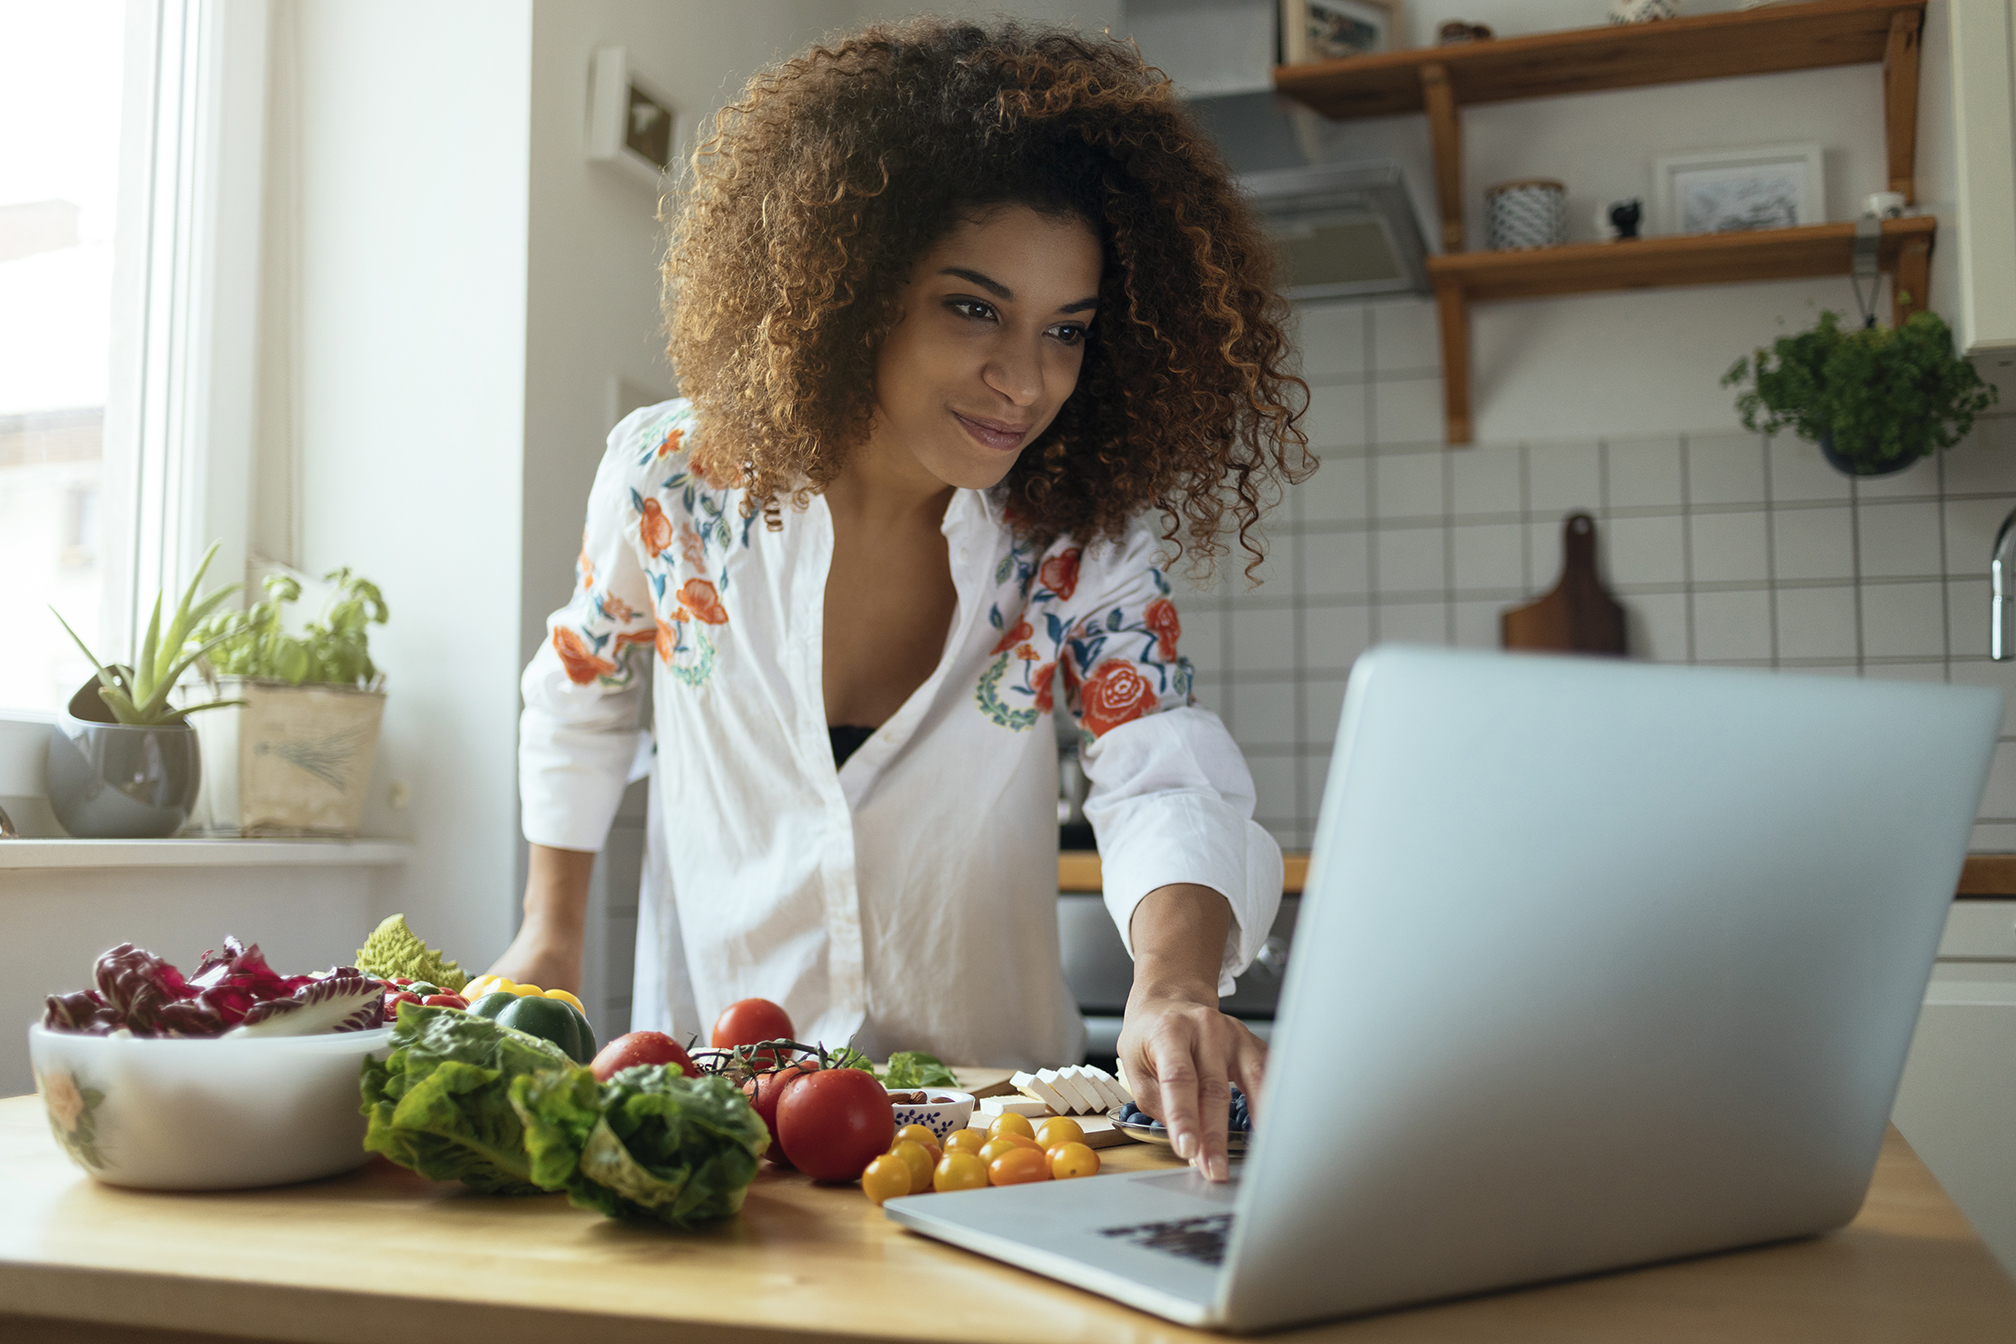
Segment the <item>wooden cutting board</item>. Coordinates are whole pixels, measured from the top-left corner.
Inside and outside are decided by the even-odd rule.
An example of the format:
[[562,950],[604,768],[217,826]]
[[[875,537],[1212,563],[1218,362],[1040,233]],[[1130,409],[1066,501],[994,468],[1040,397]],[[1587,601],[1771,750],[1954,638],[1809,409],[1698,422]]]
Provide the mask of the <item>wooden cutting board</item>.
[[1604,587],[1596,569],[1596,523],[1588,513],[1571,513],[1563,522],[1563,570],[1554,588],[1533,603],[1506,609],[1501,616],[1501,641],[1504,648],[1623,656],[1627,653],[1624,609]]

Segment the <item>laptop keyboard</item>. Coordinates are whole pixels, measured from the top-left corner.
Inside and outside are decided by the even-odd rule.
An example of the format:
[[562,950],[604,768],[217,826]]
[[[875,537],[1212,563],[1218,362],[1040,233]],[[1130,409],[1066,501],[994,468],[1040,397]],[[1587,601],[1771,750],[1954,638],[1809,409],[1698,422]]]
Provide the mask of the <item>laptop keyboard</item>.
[[1138,1246],[1215,1266],[1223,1264],[1234,1214],[1224,1213],[1100,1229],[1102,1235],[1124,1239]]

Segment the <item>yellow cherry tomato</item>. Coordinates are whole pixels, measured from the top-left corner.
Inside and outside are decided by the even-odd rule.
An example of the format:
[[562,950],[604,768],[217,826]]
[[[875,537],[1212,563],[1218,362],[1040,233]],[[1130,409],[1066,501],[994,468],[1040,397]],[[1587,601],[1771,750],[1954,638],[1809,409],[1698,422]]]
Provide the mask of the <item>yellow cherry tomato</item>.
[[929,1189],[936,1161],[923,1145],[908,1139],[901,1139],[894,1144],[888,1154],[904,1161],[912,1173],[912,1181],[909,1193],[922,1193]]
[[932,1188],[939,1192],[984,1188],[990,1183],[988,1165],[972,1152],[954,1151],[946,1154],[933,1171]]
[[861,1177],[861,1189],[873,1203],[879,1206],[888,1199],[913,1193],[913,1170],[903,1158],[893,1154],[884,1154],[873,1159],[864,1170]]
[[1074,1120],[1067,1117],[1054,1116],[1041,1121],[1034,1136],[1038,1144],[1046,1150],[1062,1144],[1083,1142],[1084,1134],[1082,1127]]
[[985,1131],[975,1128],[965,1128],[951,1132],[947,1137],[944,1144],[944,1149],[948,1154],[955,1151],[977,1154],[988,1141],[988,1136]]
[[915,1141],[926,1148],[942,1155],[942,1144],[936,1135],[928,1127],[918,1124],[910,1124],[899,1129],[894,1136],[896,1141],[907,1140]]
[[987,1166],[990,1185],[1000,1186],[1033,1182],[1051,1179],[1050,1160],[1039,1148],[1016,1148],[993,1159]]
[[977,1155],[983,1163],[991,1163],[994,1159],[1008,1152],[1016,1150],[1019,1146],[1009,1138],[991,1140],[981,1148]]
[[1005,1134],[1011,1133],[1034,1140],[1035,1132],[1030,1121],[1024,1116],[1010,1112],[997,1117],[989,1128],[988,1133],[991,1138],[998,1139]]
[[1096,1175],[1100,1168],[1100,1159],[1095,1151],[1081,1142],[1067,1142],[1050,1147],[1046,1152],[1051,1176],[1056,1179],[1068,1179]]

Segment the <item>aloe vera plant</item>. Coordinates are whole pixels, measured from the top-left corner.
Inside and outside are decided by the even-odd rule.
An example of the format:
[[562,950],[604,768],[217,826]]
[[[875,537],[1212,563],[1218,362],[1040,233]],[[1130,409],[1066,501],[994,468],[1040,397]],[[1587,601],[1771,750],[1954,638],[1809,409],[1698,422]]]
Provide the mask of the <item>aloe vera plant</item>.
[[57,619],[96,669],[100,697],[120,724],[130,726],[160,726],[183,723],[188,715],[204,710],[244,704],[243,700],[217,700],[186,707],[170,707],[167,699],[185,672],[211,645],[192,641],[190,636],[212,611],[242,585],[230,584],[197,598],[198,587],[219,545],[214,543],[204,556],[164,631],[162,625],[164,594],[158,594],[143,642],[131,667],[102,664],[58,612]]

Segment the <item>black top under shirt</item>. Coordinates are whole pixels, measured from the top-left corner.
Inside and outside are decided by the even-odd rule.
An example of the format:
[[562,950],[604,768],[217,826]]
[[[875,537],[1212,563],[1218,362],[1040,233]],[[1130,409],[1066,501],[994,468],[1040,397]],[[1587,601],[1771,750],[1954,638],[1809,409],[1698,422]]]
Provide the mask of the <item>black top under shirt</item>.
[[829,736],[836,770],[842,767],[848,758],[872,737],[878,728],[856,725],[829,726]]

